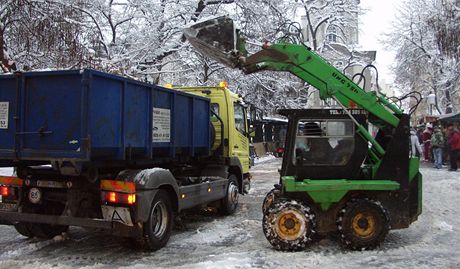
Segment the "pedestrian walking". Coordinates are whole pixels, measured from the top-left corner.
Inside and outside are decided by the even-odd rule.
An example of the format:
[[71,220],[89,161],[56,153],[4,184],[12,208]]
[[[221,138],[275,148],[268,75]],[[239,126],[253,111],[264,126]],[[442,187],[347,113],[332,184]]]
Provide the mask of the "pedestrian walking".
[[411,134],[410,138],[411,144],[411,157],[420,157],[423,155],[423,151],[421,146],[419,142],[419,139],[415,130],[416,129],[411,129],[410,134]]
[[425,129],[422,134],[423,143],[424,155],[424,160],[428,162],[429,160],[430,162],[430,149],[432,133],[432,124],[430,123],[428,123]]
[[435,127],[434,129],[434,133],[433,134],[430,142],[433,153],[434,159],[434,167],[438,169],[442,169],[442,153],[444,145],[444,137],[439,127]]
[[448,124],[447,133],[448,138],[447,138],[449,145],[450,150],[449,154],[450,158],[450,167],[449,171],[457,171],[458,167],[457,166],[457,159],[459,155],[460,149],[460,133],[456,127],[455,129],[453,123]]

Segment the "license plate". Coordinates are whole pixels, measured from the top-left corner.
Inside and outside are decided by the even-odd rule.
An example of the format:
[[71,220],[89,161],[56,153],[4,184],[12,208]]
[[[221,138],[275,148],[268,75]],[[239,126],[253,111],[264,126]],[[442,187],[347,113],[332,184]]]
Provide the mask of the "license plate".
[[0,203],[0,211],[16,211],[16,204],[4,203]]
[[104,219],[110,221],[114,221],[122,223],[129,226],[133,226],[132,220],[131,219],[131,215],[129,209],[125,207],[124,207],[103,206],[102,207],[102,211]]

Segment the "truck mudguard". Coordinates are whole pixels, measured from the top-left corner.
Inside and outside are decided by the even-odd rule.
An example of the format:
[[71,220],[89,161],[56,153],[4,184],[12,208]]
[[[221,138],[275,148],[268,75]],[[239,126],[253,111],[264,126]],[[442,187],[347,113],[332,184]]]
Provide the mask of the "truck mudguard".
[[134,182],[136,185],[136,194],[137,198],[134,217],[136,222],[140,221],[145,222],[148,220],[151,204],[159,188],[165,188],[169,194],[175,211],[179,211],[178,201],[179,187],[175,178],[169,170],[158,168],[151,168],[153,169],[137,170],[125,170],[119,173],[117,180],[129,182]]

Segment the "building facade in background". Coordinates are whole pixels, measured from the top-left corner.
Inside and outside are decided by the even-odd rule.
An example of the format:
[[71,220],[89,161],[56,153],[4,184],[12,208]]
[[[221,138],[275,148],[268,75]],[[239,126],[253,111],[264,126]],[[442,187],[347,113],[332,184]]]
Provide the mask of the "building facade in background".
[[[354,79],[355,83],[359,81],[359,85],[367,91],[377,89],[375,77],[375,71],[368,67],[363,71],[364,67],[370,64],[373,64],[376,58],[376,51],[360,51],[356,49],[359,45],[359,7],[360,1],[356,0],[351,2],[352,8],[352,12],[344,9],[343,14],[336,14],[335,16],[342,19],[332,19],[331,22],[322,18],[307,18],[307,16],[302,16],[301,21],[303,40],[306,45],[312,48],[330,63],[347,75],[351,79],[356,73],[362,73],[364,78],[359,79],[360,75]],[[316,108],[337,107],[338,105],[335,100],[320,100],[318,91],[312,90],[307,103],[307,108]],[[310,22],[315,25],[309,25]]]

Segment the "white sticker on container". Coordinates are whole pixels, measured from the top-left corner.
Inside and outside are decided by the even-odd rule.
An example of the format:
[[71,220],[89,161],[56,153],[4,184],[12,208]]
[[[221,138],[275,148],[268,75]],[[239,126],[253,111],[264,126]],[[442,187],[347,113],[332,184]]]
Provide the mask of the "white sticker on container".
[[169,109],[157,108],[153,107],[153,116],[152,137],[152,141],[155,142],[170,142],[170,111]]
[[9,102],[0,102],[0,129],[8,129],[8,125],[9,109]]

